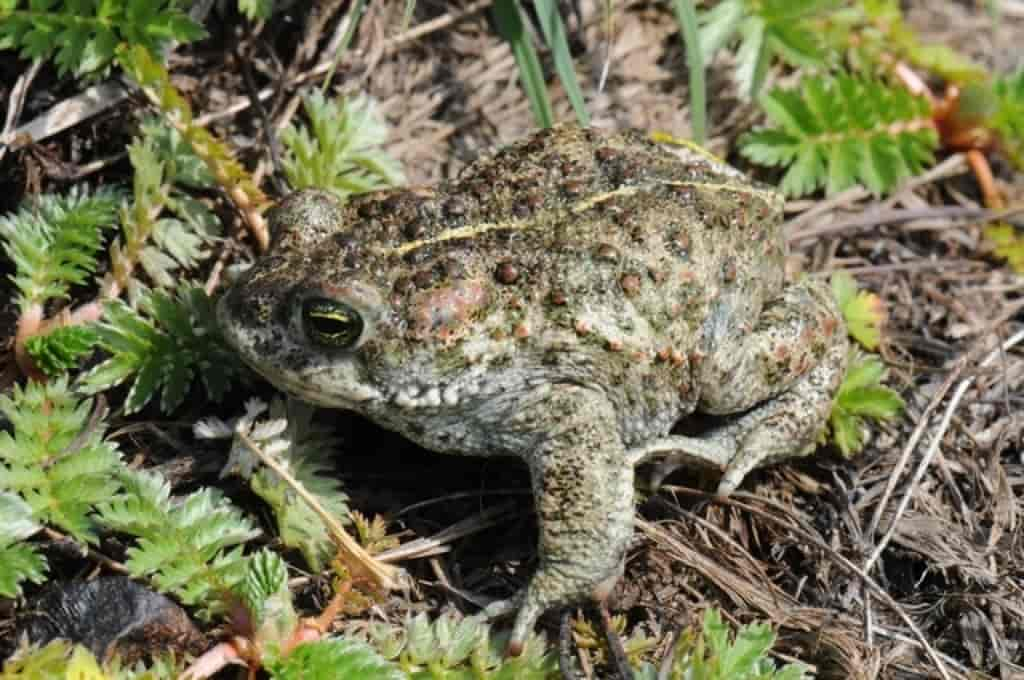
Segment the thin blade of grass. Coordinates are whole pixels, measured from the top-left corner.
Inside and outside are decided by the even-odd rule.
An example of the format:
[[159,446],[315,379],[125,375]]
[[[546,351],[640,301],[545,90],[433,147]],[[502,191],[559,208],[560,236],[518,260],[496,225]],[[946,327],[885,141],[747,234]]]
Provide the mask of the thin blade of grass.
[[692,0],[672,0],[671,4],[676,15],[684,42],[689,73],[691,124],[694,141],[699,145],[704,145],[706,138],[706,122],[707,118],[706,101],[706,87],[703,58],[700,45],[696,12]]
[[564,23],[558,10],[557,3],[552,0],[535,0],[535,5],[546,42],[553,55],[556,71],[576,114],[578,122],[584,127],[589,126],[590,120],[581,89],[577,80],[573,62],[569,49]]
[[540,127],[551,128],[554,122],[554,114],[547,94],[545,81],[538,57],[523,23],[518,5],[515,0],[496,0],[493,6],[493,14],[500,36],[509,43],[518,66],[521,83],[530,103],[535,119]]
[[349,22],[345,32],[339,44],[335,58],[325,78],[321,87],[321,92],[325,94],[328,92],[336,68],[342,56],[347,49],[354,35],[356,29],[366,7],[366,0],[355,0],[351,6],[345,19]]

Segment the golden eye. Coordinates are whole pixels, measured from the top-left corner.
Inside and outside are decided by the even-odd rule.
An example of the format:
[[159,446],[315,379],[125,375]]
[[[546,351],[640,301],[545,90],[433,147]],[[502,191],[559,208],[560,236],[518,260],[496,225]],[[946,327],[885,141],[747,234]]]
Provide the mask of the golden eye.
[[336,349],[349,349],[355,346],[362,335],[364,328],[364,321],[358,312],[348,305],[338,301],[324,298],[311,298],[303,302],[302,311],[303,324],[308,337],[318,344]]

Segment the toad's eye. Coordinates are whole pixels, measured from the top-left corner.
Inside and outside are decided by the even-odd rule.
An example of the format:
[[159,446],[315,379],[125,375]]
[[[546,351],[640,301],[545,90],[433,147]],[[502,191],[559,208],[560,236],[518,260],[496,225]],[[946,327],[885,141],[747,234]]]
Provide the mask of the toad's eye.
[[311,298],[304,302],[302,308],[302,319],[307,336],[316,343],[327,347],[341,349],[351,349],[356,345],[363,333],[364,321],[358,312],[348,305],[338,301],[324,298]]

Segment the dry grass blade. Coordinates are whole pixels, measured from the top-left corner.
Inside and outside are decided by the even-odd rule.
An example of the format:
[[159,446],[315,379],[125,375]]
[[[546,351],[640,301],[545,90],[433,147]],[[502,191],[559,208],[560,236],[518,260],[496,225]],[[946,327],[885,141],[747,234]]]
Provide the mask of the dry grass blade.
[[374,582],[386,590],[407,589],[408,578],[400,568],[385,564],[366,552],[343,528],[337,518],[326,511],[316,498],[271,456],[266,455],[259,445],[243,432],[238,432],[237,436],[258,459],[289,485],[292,490],[307,504],[324,523],[337,547],[357,576],[368,575]]
[[[922,458],[906,491],[897,508],[888,530],[865,563],[864,571],[869,571],[885,549],[896,530],[902,516],[914,495],[916,489],[937,452],[952,419],[953,415],[967,391],[976,379],[973,375],[961,381],[957,386],[936,431],[932,433],[930,446]],[[1005,352],[1024,340],[1024,331],[1019,331],[986,356],[979,365],[979,369],[986,368]],[[873,520],[872,527],[877,527],[877,522]],[[926,423],[927,419],[923,418],[921,423]]]

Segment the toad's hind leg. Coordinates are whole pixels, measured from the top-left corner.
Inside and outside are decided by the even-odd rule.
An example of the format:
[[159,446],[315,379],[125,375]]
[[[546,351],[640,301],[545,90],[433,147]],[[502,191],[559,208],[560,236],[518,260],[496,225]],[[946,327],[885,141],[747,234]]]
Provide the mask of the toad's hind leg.
[[765,306],[752,331],[743,337],[738,331],[729,337],[740,337],[739,342],[723,342],[709,355],[700,369],[701,396],[698,411],[719,415],[740,414],[724,425],[697,438],[670,437],[629,453],[635,461],[649,456],[655,451],[674,448],[681,453],[662,462],[654,471],[655,484],[673,470],[697,458],[726,468],[717,491],[724,496],[733,491],[753,468],[779,460],[811,453],[830,414],[833,399],[844,376],[847,359],[848,343],[841,316],[827,283],[806,279],[789,286]]
[[597,391],[576,386],[556,385],[548,398],[536,408],[517,415],[518,423],[510,423],[541,434],[536,446],[524,456],[530,467],[539,531],[539,565],[524,592],[512,600],[491,605],[485,613],[497,615],[519,606],[509,645],[511,655],[519,652],[539,616],[549,609],[588,600],[603,602],[621,575],[625,555],[633,530],[633,468],[627,464],[617,418],[612,405]]

